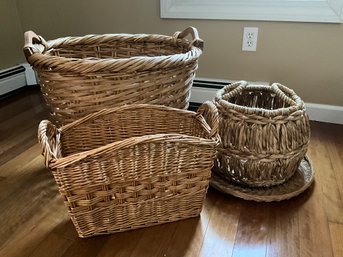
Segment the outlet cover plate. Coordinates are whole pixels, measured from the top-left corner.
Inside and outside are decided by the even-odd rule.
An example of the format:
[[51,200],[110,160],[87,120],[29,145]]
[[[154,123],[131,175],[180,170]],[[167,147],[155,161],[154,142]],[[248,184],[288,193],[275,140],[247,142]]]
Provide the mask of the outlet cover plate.
[[244,27],[243,35],[242,48],[243,51],[256,51],[257,45],[258,32],[258,28],[256,27]]

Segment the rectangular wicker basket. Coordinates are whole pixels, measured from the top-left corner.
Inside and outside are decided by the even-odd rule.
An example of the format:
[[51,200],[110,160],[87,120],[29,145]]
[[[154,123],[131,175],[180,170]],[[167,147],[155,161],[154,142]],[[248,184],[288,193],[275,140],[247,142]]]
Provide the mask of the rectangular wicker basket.
[[52,172],[76,229],[80,237],[85,237],[129,230],[183,219],[199,215],[208,186],[217,146],[219,142],[217,116],[213,116],[211,129],[202,116],[206,108],[202,108],[198,113],[162,106],[142,104],[136,104],[103,110],[80,119],[58,129],[50,122],[46,120],[42,121],[39,126],[39,139],[45,159],[45,164]]

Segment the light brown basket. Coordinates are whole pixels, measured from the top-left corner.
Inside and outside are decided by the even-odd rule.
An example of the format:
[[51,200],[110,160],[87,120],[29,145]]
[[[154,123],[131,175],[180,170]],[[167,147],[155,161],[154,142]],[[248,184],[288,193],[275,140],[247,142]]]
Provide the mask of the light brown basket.
[[[212,129],[208,125],[201,114],[189,111],[163,106],[138,104],[136,105],[118,107],[97,112],[58,129],[50,122],[46,120],[42,121],[39,126],[39,139],[45,159],[45,164],[52,172],[68,209],[72,220],[80,237],[86,237],[134,229],[192,217],[199,215],[208,186],[217,146],[219,142],[217,114],[211,117]],[[201,112],[209,111],[210,105],[203,105]]]
[[309,120],[305,110],[304,103],[292,90],[276,82],[272,86],[250,85],[244,81],[240,81],[226,86],[218,91],[214,101],[219,113],[219,132],[222,143],[218,150],[218,157],[215,170],[228,177],[230,181],[250,186],[271,186],[283,183],[293,175],[298,168],[301,161],[304,157],[309,143],[310,131]]
[[[189,103],[190,91],[195,73],[198,67],[198,58],[202,54],[203,42],[199,37],[197,29],[190,27],[181,32],[177,32],[172,36],[168,36],[152,34],[118,34],[88,35],[80,37],[66,37],[46,42],[43,38],[31,31],[25,32],[25,41],[24,52],[28,61],[38,73],[42,93],[51,111],[52,118],[56,124],[66,124],[93,112],[106,108],[135,103],[146,103],[164,105],[182,109],[187,109]],[[186,39],[190,34],[191,40]]]

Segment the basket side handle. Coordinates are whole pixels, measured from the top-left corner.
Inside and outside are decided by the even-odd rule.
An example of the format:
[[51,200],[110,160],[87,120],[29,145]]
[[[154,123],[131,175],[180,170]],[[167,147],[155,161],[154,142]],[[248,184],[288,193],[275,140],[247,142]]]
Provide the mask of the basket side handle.
[[[224,91],[222,97],[223,100],[227,100],[240,93],[248,86],[248,83],[245,81],[239,81],[225,86],[223,89]],[[217,93],[217,98],[221,98],[219,97],[222,93],[220,92],[219,96]]]
[[48,120],[44,120],[40,122],[38,129],[38,140],[41,146],[42,155],[44,156],[45,162],[46,167],[49,167],[50,163],[54,160],[60,157],[60,132],[56,127],[56,126],[49,121]]
[[190,44],[190,46],[194,46],[200,48],[202,51],[204,46],[204,42],[199,36],[199,34],[196,28],[191,26],[180,32],[175,32],[174,37],[177,39],[182,39],[189,35],[191,35],[192,38],[192,42]]
[[38,52],[41,53],[47,49],[47,44],[43,37],[42,37],[38,35],[35,32],[31,31],[26,31],[24,34],[24,44],[23,51],[27,60],[33,54]]
[[304,108],[304,103],[301,99],[293,90],[286,87],[279,83],[273,83],[272,86],[273,91],[282,99],[291,105],[295,105],[300,108]]
[[205,120],[211,128],[210,136],[211,138],[215,138],[218,137],[219,129],[219,116],[217,107],[215,106],[213,102],[209,101],[206,101],[200,106],[197,112],[203,116]]

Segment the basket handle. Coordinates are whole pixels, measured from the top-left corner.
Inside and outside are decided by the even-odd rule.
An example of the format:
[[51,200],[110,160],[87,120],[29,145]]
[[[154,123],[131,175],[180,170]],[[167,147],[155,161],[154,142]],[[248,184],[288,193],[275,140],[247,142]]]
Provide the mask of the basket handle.
[[45,40],[40,36],[35,33],[36,32],[30,31],[28,31],[24,33],[24,45],[23,49],[26,59],[27,59],[33,54],[38,52],[41,53],[47,49],[47,44]]
[[57,145],[61,143],[60,142],[59,137],[60,139],[60,132],[56,127],[56,126],[49,121],[48,120],[44,120],[40,122],[38,129],[38,140],[41,146],[42,154],[44,156],[45,160],[45,164],[48,168],[52,160],[57,158],[59,154],[57,151],[53,151],[53,149],[59,149],[61,148]]
[[192,41],[190,44],[190,46],[194,46],[200,48],[202,51],[204,46],[204,41],[199,37],[199,33],[198,33],[197,29],[191,26],[180,32],[176,32],[174,35],[175,38],[178,39],[182,39],[189,35],[193,36],[192,37]]
[[[225,100],[232,98],[232,96],[237,95],[237,94],[242,92],[248,85],[249,84],[245,81],[239,81],[228,85],[223,88],[225,89],[223,89],[225,93],[222,98]],[[227,93],[225,92],[230,91]]]
[[[281,84],[277,83],[273,83],[271,87],[272,87],[273,91],[282,99],[286,102],[291,105],[295,105],[302,108],[304,107],[304,103],[298,95],[292,90],[286,87]],[[286,95],[287,94],[289,95]]]
[[211,128],[210,136],[213,138],[217,137],[219,132],[219,116],[217,107],[215,106],[213,102],[209,101],[206,101],[200,106],[197,112],[202,115]]

